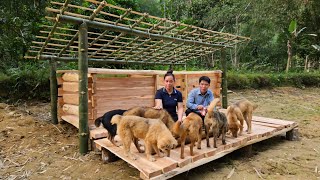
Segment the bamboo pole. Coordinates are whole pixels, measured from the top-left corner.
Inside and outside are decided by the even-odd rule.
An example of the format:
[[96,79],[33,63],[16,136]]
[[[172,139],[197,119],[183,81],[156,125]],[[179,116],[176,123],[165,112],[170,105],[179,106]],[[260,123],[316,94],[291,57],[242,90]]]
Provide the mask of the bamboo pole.
[[[39,55],[41,55],[47,45],[50,40],[50,39],[53,35],[55,31],[56,27],[57,27],[59,22],[56,21],[53,26],[53,27],[50,32],[47,39],[45,40],[44,44],[40,50],[38,54]],[[60,14],[63,14],[68,6],[68,5],[70,1],[71,0],[66,0],[62,7],[59,11]]]
[[57,103],[58,89],[57,84],[56,67],[56,62],[54,58],[53,57],[50,61],[50,82],[51,100],[51,122],[54,124],[58,124],[57,109]]
[[228,105],[227,94],[227,66],[226,57],[226,53],[224,48],[222,48],[221,51],[221,56],[222,72],[223,70],[222,77],[222,107],[226,109]]
[[185,44],[201,46],[208,47],[225,47],[230,48],[232,47],[227,45],[213,44],[203,42],[191,40],[172,37],[155,34],[142,31],[114,25],[110,24],[92,21],[85,19],[81,19],[81,18],[64,15],[59,15],[58,13],[57,18],[59,22],[67,22],[75,24],[80,24],[83,22],[88,23],[86,24],[90,27],[101,29],[109,30],[138,36],[148,38],[161,40],[168,41],[173,41],[176,43],[185,43]]
[[79,31],[79,50],[78,48],[79,58],[78,65],[79,71],[78,69],[79,75],[79,141],[80,153],[85,155],[88,151],[88,139],[89,135],[88,122],[88,72],[88,39],[87,28],[88,28],[86,23],[82,23],[80,26]]
[[[95,54],[103,49],[108,47],[109,46],[113,43],[115,42],[123,36],[127,34],[123,33],[122,33],[118,36],[117,36],[111,41],[107,44],[103,46],[100,50],[95,53],[90,54],[90,57],[94,56]],[[124,14],[123,16],[119,16],[121,17],[116,21],[115,25],[117,25],[124,16],[128,15],[131,10],[132,9],[128,9]],[[136,26],[146,17],[147,17],[147,14],[143,15],[145,16],[139,17],[141,18],[130,27],[132,28]],[[101,34],[104,34],[108,32],[108,30],[106,30]],[[99,38],[103,37],[104,36],[100,36],[96,39],[99,40]],[[91,43],[90,44],[91,46]]]

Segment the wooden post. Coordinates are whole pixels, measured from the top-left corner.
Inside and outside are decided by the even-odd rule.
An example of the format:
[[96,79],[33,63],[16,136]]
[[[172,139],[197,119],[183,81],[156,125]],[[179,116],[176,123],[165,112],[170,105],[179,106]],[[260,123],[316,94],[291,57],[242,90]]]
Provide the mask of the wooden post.
[[88,140],[89,136],[88,121],[88,42],[87,25],[86,23],[82,23],[79,28],[79,46],[78,51],[79,57],[78,61],[79,83],[79,141],[80,153],[85,155],[88,151]]
[[50,83],[51,101],[51,122],[54,124],[58,124],[57,109],[57,103],[58,89],[57,84],[56,67],[56,60],[52,58],[50,61]]
[[221,56],[222,72],[223,70],[222,75],[222,107],[226,109],[228,105],[227,96],[227,68],[226,55],[225,50],[223,47],[221,50]]
[[290,141],[295,141],[299,140],[298,128],[295,128],[287,132],[286,133],[286,139]]

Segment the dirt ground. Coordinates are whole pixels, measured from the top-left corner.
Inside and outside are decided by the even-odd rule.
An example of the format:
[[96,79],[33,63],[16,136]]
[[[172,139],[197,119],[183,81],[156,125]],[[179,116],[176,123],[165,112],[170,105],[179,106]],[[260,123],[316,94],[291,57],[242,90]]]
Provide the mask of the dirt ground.
[[[283,87],[269,90],[255,90],[235,91],[229,94],[229,102],[233,102],[242,98],[246,98],[260,106],[253,115],[296,121],[299,125],[300,141],[287,141],[281,135],[254,145],[253,157],[244,157],[240,152],[234,152],[213,162],[206,164],[174,177],[173,179],[228,179],[273,179],[320,179],[320,88],[312,88],[302,89]],[[102,154],[92,151],[85,156],[79,155],[77,129],[68,123],[55,125],[50,123],[50,103],[29,102],[16,106],[0,103],[0,179],[61,179],[65,180],[74,179],[139,179],[139,172],[125,162],[121,160],[105,165],[100,159]]]

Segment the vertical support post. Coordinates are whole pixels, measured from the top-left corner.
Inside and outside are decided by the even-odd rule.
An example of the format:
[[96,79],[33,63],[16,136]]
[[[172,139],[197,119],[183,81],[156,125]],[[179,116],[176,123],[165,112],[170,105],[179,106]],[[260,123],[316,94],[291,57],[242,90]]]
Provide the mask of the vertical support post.
[[84,23],[80,25],[79,30],[79,43],[78,54],[79,58],[78,61],[79,83],[79,141],[80,153],[85,155],[88,151],[88,139],[89,135],[88,120],[88,42],[87,25],[88,24]]
[[223,70],[222,77],[222,107],[226,109],[228,105],[227,94],[227,66],[226,57],[226,53],[224,48],[222,48],[221,51],[221,56],[222,72]]
[[56,67],[56,60],[52,58],[51,57],[50,64],[50,83],[51,101],[51,122],[54,124],[58,124],[57,109],[57,103],[58,89],[57,84]]

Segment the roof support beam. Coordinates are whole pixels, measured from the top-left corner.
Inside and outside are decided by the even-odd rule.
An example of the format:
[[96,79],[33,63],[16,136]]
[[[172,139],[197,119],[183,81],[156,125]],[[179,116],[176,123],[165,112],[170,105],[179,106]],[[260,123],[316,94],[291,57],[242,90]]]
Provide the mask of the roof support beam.
[[[160,62],[162,63],[155,62],[151,62],[137,61],[127,61],[123,60],[109,59],[102,59],[92,58],[88,58],[88,61],[106,63],[123,64],[127,63],[130,64],[132,63],[137,64],[154,64],[165,65],[169,65],[173,63]],[[78,58],[76,57],[60,57],[49,55],[42,55],[37,57],[38,60],[51,60],[53,57],[56,61],[71,62],[77,62],[78,60]],[[184,65],[184,63],[176,63],[174,64],[180,65]]]

